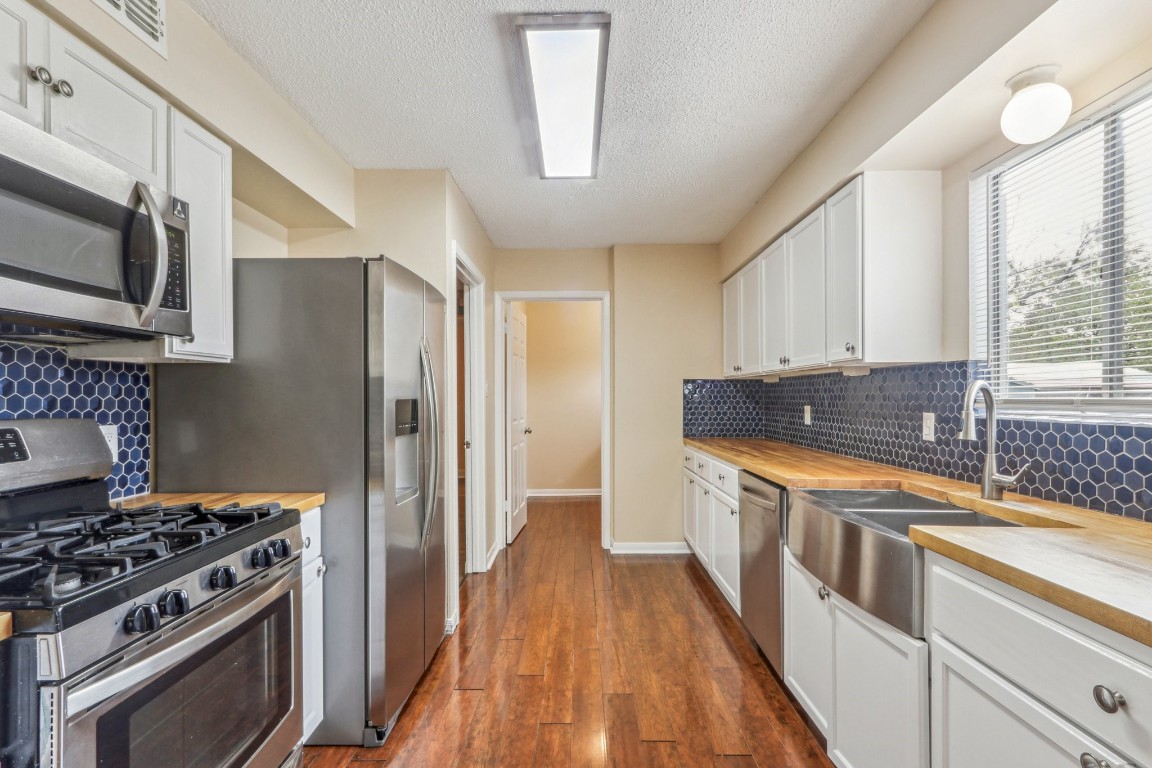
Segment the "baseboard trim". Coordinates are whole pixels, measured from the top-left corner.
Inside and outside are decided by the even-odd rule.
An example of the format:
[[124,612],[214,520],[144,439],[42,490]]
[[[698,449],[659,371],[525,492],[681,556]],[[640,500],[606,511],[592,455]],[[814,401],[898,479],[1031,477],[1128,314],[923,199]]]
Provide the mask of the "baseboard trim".
[[499,541],[497,539],[493,544],[487,555],[487,558],[485,568],[485,572],[489,571],[492,567],[496,558],[498,555],[501,548]]
[[601,489],[595,489],[528,489],[527,494],[528,498],[551,497],[570,497],[601,496]]
[[451,616],[446,618],[445,625],[445,634],[450,635],[454,633],[459,623],[459,612],[457,611]]
[[685,541],[679,542],[614,542],[610,550],[612,554],[628,555],[641,554],[689,554],[691,550]]

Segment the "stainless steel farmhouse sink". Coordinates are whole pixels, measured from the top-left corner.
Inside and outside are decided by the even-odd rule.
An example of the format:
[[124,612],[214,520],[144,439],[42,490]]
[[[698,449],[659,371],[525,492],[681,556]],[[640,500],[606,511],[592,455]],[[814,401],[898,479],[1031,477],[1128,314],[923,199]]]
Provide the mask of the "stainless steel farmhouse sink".
[[884,621],[914,637],[923,637],[923,552],[908,539],[910,525],[1013,526],[1017,524],[937,500],[898,490],[839,490],[809,489],[789,493],[786,543],[793,556],[811,573],[829,588]]

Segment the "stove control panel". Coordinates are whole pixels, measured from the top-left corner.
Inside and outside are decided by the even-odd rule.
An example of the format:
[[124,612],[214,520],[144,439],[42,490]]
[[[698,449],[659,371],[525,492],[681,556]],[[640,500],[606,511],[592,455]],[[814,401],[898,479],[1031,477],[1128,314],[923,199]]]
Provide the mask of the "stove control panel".
[[29,454],[23,437],[18,429],[10,427],[0,428],[0,463],[9,463],[29,460]]

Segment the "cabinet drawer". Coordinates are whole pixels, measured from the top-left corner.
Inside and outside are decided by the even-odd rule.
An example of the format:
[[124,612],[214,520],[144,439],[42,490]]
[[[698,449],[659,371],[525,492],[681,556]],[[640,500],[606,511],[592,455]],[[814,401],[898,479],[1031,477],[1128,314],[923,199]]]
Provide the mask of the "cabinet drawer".
[[303,544],[302,563],[306,565],[322,554],[321,521],[321,508],[317,507],[310,510],[305,510],[301,516],[301,532]]
[[692,457],[690,469],[701,478],[711,484],[711,459],[705,455],[695,451],[691,451]]
[[738,497],[739,489],[738,479],[739,469],[713,458],[710,462],[710,471],[708,479],[717,489],[734,499]]
[[[929,574],[932,631],[955,644],[1031,695],[1093,733],[1118,750],[1126,752],[1143,764],[1152,763],[1152,668],[934,562]],[[1115,713],[1108,713],[1093,697],[1096,685],[1123,695],[1125,702]]]
[[695,451],[685,446],[683,449],[683,468],[694,473],[696,472],[696,456]]

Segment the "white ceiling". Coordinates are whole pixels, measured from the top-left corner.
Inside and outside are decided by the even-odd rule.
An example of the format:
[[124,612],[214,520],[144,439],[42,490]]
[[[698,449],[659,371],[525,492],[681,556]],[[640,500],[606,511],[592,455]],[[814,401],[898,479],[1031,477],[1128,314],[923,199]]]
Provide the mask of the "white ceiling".
[[[188,0],[193,7],[268,78],[351,164],[358,168],[448,168],[499,248],[594,247],[625,243],[709,243],[719,241],[819,131],[931,5],[933,0],[613,0],[588,8],[562,7],[552,0],[392,0],[328,0],[324,2]],[[598,180],[541,181],[519,120],[523,117],[509,14],[552,13],[576,10],[609,11],[612,21]]]

